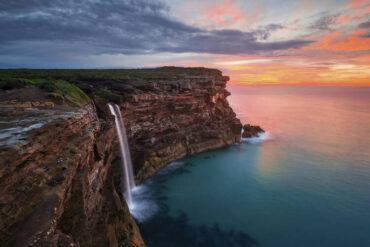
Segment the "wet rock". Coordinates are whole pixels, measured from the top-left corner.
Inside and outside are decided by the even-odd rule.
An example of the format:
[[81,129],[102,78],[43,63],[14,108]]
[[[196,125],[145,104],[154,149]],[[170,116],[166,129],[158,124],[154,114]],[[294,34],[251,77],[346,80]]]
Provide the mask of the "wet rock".
[[253,126],[249,124],[247,124],[243,126],[243,132],[242,137],[245,138],[257,137],[259,133],[264,132],[266,132],[259,126]]

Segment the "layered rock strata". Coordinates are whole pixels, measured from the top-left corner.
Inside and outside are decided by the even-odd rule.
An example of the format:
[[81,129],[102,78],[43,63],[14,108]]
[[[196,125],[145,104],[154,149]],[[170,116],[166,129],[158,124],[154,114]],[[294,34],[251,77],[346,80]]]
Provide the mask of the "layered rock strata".
[[137,181],[141,182],[151,176],[157,171],[170,162],[197,153],[226,146],[241,141],[241,124],[225,98],[231,94],[225,89],[226,77],[202,78],[192,78],[169,84],[158,84],[160,90],[164,88],[168,94],[158,94],[144,90],[133,95],[126,100],[120,102],[123,118],[127,128]]
[[[9,147],[2,147],[0,151],[0,204],[1,208],[0,217],[0,246],[144,246],[137,225],[129,213],[128,209],[121,195],[115,188],[113,172],[116,168],[111,164],[117,157],[117,140],[114,127],[110,121],[99,122],[93,105],[89,105],[82,109],[59,113],[63,117],[51,119],[49,115],[38,115],[39,121],[50,121],[38,129],[31,130],[28,137]],[[18,116],[24,120],[28,119],[28,113],[19,110]]]
[[[223,76],[219,70],[202,70],[203,74],[185,74],[173,79],[156,78],[143,80],[135,79],[71,79],[67,81],[77,86],[87,93],[93,101],[83,108],[57,108],[58,102],[54,100],[55,108],[34,111],[25,110],[21,102],[11,102],[10,106],[21,106],[12,110],[5,104],[7,116],[17,116],[16,122],[13,118],[14,125],[19,126],[20,121],[32,123],[33,128],[24,125],[24,133],[16,134],[17,138],[10,139],[6,132],[15,128],[8,123],[0,126],[5,136],[0,147],[0,230],[0,246],[144,246],[138,227],[129,212],[122,193],[119,180],[122,172],[119,165],[118,145],[113,118],[107,107],[107,103],[115,103],[120,106],[127,132],[137,182],[142,182],[154,174],[167,164],[186,156],[212,149],[220,148],[241,141],[241,124],[225,98],[231,94],[225,88],[228,77]],[[6,114],[0,119],[2,123],[7,122]],[[38,101],[44,107],[43,101],[39,96]],[[34,109],[36,104],[25,104]]]

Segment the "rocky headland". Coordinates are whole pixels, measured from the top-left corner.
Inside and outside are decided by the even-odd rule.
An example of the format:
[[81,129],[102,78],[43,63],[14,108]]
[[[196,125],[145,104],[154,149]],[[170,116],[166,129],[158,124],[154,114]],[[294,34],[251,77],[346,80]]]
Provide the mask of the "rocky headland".
[[122,70],[0,70],[0,208],[0,246],[145,246],[135,221],[129,212],[120,188],[121,171],[118,144],[113,117],[110,113],[107,104],[112,103],[119,105],[127,131],[136,181],[140,184],[169,163],[189,155],[227,146],[241,141],[242,125],[226,99],[230,94],[225,87],[229,78],[216,69],[164,67],[159,69]]

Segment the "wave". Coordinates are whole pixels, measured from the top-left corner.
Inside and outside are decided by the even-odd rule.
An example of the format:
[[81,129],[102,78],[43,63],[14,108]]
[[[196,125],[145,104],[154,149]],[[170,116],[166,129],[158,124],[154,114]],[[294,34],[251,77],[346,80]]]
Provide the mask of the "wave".
[[243,143],[244,142],[247,142],[253,144],[259,143],[265,141],[274,139],[274,136],[268,132],[259,132],[257,137],[246,138],[242,138]]

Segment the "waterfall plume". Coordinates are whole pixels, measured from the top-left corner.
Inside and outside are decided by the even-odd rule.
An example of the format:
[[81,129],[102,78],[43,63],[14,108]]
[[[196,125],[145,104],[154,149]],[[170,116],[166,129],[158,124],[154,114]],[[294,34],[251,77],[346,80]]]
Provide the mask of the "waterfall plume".
[[115,118],[115,123],[117,134],[119,139],[121,155],[122,155],[122,159],[121,163],[122,163],[123,176],[122,180],[124,181],[126,196],[127,203],[130,209],[133,208],[132,194],[132,190],[135,186],[135,183],[133,173],[131,157],[128,143],[127,139],[126,130],[122,118],[121,112],[118,105],[114,107],[110,104],[108,104],[111,113]]

